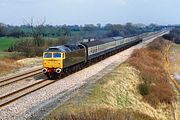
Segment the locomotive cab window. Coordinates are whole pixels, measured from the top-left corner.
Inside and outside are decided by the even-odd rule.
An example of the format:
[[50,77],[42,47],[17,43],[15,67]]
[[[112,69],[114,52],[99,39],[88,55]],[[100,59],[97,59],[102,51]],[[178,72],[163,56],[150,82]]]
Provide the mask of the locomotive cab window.
[[52,58],[52,53],[45,53],[44,56],[44,58]]
[[54,53],[53,56],[53,58],[61,58],[61,53]]

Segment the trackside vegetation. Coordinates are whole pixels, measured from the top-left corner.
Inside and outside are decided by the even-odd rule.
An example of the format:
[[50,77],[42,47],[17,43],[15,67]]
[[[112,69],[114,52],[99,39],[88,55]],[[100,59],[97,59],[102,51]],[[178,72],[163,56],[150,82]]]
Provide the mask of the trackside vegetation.
[[114,70],[100,79],[94,84],[92,84],[85,86],[70,100],[63,105],[56,109],[54,111],[44,118],[44,120],[53,120],[51,119],[60,120],[128,120],[169,120],[173,119],[171,105],[176,99],[176,95],[173,88],[168,81],[168,77],[164,68],[165,59],[164,61],[165,48],[170,43],[161,38],[158,38],[151,43],[145,48],[135,50],[131,57],[124,63],[120,65]]
[[[84,39],[88,40],[89,39],[98,39],[110,37],[120,36],[125,37],[134,36],[142,33],[155,31],[160,30],[164,27],[163,26],[155,25],[156,24],[151,24],[147,26],[142,24],[136,24],[128,23],[124,25],[118,24],[108,24],[104,26],[101,26],[101,24],[94,25],[92,24],[86,24],[82,26],[76,25],[58,25],[54,26],[46,24],[45,25],[45,20],[38,24],[35,24],[32,18],[27,25],[15,26],[8,25],[1,23],[0,24],[0,44],[0,51],[2,51],[15,52],[19,54],[14,54],[13,58],[17,59],[25,57],[31,57],[42,56],[43,51],[47,48],[51,46],[64,44],[68,42],[79,42],[84,40]],[[11,38],[18,39],[14,42],[16,43],[11,43],[11,45],[8,44],[10,44],[9,40],[3,39],[2,38]]]
[[139,91],[142,96],[143,94],[144,99],[150,104],[154,107],[157,107],[159,103],[162,103],[171,104],[176,97],[176,95],[170,83],[169,82],[169,77],[167,74],[166,70],[164,69],[165,59],[164,57],[165,53],[165,48],[168,46],[169,42],[164,40],[162,39],[164,38],[160,38],[155,40],[152,42],[145,48],[135,50],[131,57],[128,61],[129,64],[135,68],[140,71],[140,75],[142,82],[139,86]]

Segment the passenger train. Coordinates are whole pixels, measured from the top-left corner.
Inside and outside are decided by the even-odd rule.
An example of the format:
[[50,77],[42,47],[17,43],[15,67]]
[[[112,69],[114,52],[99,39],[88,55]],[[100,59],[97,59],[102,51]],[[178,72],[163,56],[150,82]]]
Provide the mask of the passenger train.
[[145,40],[149,39],[166,32],[168,31],[158,31],[154,32],[144,33],[136,36],[124,38],[122,37],[114,37],[97,40],[86,42],[82,42],[74,44],[67,44],[59,46],[50,47],[46,50],[44,51],[43,56],[43,73],[50,79],[57,79],[64,74],[68,74],[79,69],[80,69],[87,64],[95,60],[98,61],[106,57],[116,53],[134,45],[135,45]]

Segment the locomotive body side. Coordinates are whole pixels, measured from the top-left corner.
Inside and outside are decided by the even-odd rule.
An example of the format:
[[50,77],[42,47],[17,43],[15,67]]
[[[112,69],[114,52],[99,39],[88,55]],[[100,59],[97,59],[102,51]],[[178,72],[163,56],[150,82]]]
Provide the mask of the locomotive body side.
[[66,52],[65,54],[66,58],[63,60],[63,68],[65,68],[69,67],[73,65],[75,65],[79,63],[87,61],[86,60],[86,56],[85,47],[84,49],[76,50],[78,51]]

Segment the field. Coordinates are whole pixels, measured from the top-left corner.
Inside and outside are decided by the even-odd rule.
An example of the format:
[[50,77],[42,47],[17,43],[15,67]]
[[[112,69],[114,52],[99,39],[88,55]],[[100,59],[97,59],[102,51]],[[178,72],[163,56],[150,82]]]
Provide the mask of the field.
[[[26,57],[33,57],[37,56],[33,54],[35,54],[34,52],[34,48],[35,50],[34,45],[33,38],[31,37],[16,38],[14,37],[0,37],[0,58],[6,58],[6,57],[10,58],[14,58],[19,59]],[[43,46],[42,51],[48,47],[54,45],[55,43],[58,44],[60,43],[59,39],[61,38],[51,38],[47,37],[43,39],[45,40]],[[17,48],[25,46],[26,49],[24,49],[18,53],[19,52],[14,51],[12,52],[8,52],[8,48],[13,44],[15,43],[18,45],[18,44],[21,45],[17,47]],[[21,52],[22,54],[25,50],[31,53],[34,56],[21,56],[24,55],[19,53]],[[23,53],[25,54],[28,52]],[[29,49],[30,48],[32,49]],[[29,50],[26,50],[27,49]],[[41,57],[41,54],[40,55]]]
[[0,52],[5,51],[15,42],[16,39],[17,41],[17,38],[9,37],[0,37]]
[[7,52],[6,52],[11,45],[17,40],[17,38],[9,37],[0,37],[0,58],[2,58],[6,57],[11,56],[11,53]]

